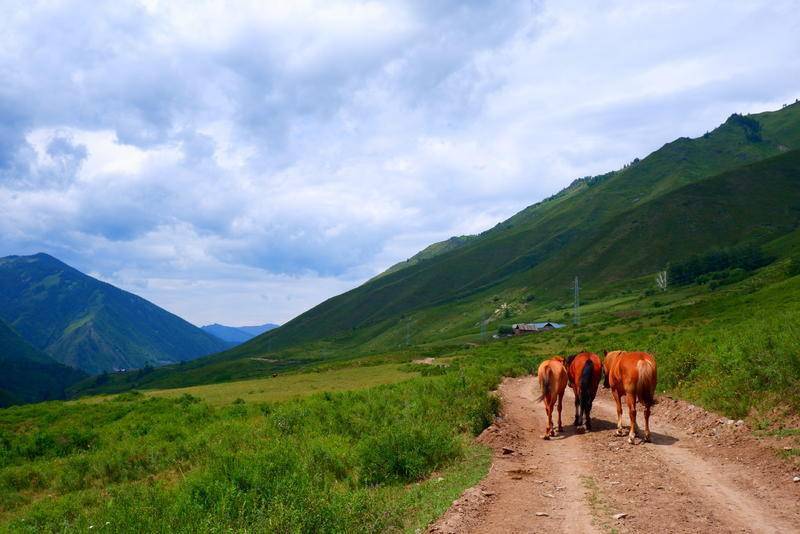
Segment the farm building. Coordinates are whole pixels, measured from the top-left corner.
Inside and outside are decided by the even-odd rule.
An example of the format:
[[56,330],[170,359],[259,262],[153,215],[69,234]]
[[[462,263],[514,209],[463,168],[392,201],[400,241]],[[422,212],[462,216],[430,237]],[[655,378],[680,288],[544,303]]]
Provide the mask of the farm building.
[[549,322],[525,323],[521,323],[513,324],[512,327],[514,335],[520,335],[545,331],[548,331],[564,327],[566,325],[547,321]]

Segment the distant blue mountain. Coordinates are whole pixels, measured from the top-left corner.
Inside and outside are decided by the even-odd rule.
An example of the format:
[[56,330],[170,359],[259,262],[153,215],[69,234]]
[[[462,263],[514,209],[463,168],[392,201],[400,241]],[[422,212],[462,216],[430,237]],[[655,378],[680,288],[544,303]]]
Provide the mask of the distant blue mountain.
[[261,325],[234,327],[214,323],[214,324],[203,326],[202,330],[226,342],[234,344],[239,344],[249,340],[263,333],[278,327],[280,325],[269,323]]

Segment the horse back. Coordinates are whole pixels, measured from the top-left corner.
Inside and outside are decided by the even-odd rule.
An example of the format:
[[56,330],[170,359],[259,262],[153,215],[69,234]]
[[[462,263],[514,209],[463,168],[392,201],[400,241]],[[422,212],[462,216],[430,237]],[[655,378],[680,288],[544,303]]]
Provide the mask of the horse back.
[[537,373],[542,394],[542,398],[547,397],[550,401],[563,394],[568,380],[567,371],[561,359],[557,358],[552,358],[541,363],[538,369]]
[[584,389],[588,386],[592,398],[596,393],[602,372],[601,369],[602,365],[599,356],[593,353],[587,352],[578,353],[572,360],[568,372],[572,387],[576,389]]
[[[656,366],[654,357],[648,353],[644,352],[622,352],[613,361],[609,375],[609,381],[612,388],[616,388],[620,394],[637,393],[638,390],[645,388],[648,395],[655,388]],[[643,370],[641,362],[647,362],[643,364],[647,368]]]

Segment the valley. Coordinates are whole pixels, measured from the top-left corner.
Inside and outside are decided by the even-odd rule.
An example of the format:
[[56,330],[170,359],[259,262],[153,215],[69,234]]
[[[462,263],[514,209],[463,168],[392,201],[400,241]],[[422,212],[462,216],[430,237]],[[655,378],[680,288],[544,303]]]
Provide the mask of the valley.
[[[481,234],[438,243],[356,288],[324,302],[283,325],[246,340],[225,341],[140,298],[85,275],[48,255],[14,256],[0,259],[1,400],[14,405],[0,410],[0,532],[107,529],[117,531],[435,531],[571,529],[647,533],[660,513],[688,532],[709,524],[719,531],[781,531],[798,520],[784,504],[796,500],[800,473],[800,324],[800,105],[794,104],[779,111],[731,118],[704,137],[678,140],[618,171],[582,180]],[[544,417],[531,376],[540,361],[554,355],[620,349],[643,349],[657,358],[659,404],[654,409],[656,442],[629,446],[610,434],[611,408],[606,393],[597,398],[598,430],[545,443],[537,438]],[[546,321],[567,325],[557,330],[507,337],[511,324]],[[692,403],[706,426],[687,427],[677,413]],[[747,461],[758,456],[775,483],[753,472]],[[628,463],[644,474],[638,487],[621,474]],[[575,316],[573,279],[580,278],[579,319]],[[732,420],[735,434],[710,421]],[[564,420],[571,420],[571,395],[568,391]],[[563,499],[575,505],[571,516]]]

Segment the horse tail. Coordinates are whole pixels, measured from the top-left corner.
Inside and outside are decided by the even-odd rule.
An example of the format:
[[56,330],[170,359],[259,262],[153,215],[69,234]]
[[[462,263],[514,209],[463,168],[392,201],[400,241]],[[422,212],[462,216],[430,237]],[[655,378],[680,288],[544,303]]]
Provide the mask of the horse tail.
[[657,373],[655,364],[652,360],[644,359],[637,362],[638,377],[637,388],[637,395],[646,406],[651,406],[657,403],[655,399],[655,391],[657,380]]
[[608,375],[608,371],[606,368],[605,363],[604,361],[601,365],[600,373],[601,379],[602,385],[603,383],[603,388],[608,389],[610,386]]
[[592,399],[591,396],[592,386],[592,382],[594,367],[592,362],[590,359],[586,359],[581,374],[579,382],[580,386],[580,392],[581,402],[586,409],[590,408]]
[[549,391],[552,378],[552,370],[548,364],[538,378],[540,386],[541,392],[540,396],[536,400],[536,402],[541,402]]

